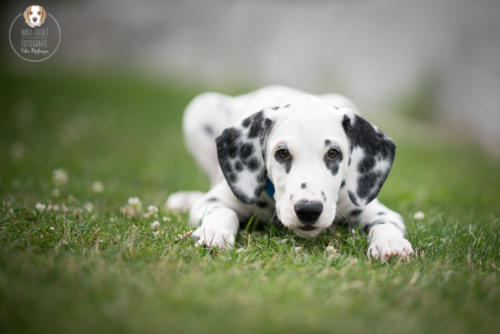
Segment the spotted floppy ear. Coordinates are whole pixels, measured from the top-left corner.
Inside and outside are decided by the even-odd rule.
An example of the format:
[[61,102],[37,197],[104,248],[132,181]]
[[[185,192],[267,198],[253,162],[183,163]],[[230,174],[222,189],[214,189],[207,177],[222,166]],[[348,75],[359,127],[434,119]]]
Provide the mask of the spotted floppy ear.
[[390,137],[369,122],[355,113],[350,115],[344,115],[342,125],[347,135],[349,143],[349,156],[347,176],[342,190],[346,192],[353,204],[357,206],[363,206],[369,203],[377,196],[391,168],[395,154],[395,146]]
[[226,180],[235,196],[243,202],[247,204],[251,204],[255,203],[262,192],[265,188],[266,184],[265,147],[266,140],[274,121],[268,117],[268,111],[262,110],[243,120],[240,126],[228,128],[223,131],[221,135],[216,138],[216,145],[219,164]]

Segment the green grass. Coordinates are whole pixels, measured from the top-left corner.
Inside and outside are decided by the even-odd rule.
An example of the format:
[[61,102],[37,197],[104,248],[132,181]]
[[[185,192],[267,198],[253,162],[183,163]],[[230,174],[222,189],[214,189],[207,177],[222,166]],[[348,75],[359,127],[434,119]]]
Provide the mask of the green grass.
[[[58,74],[42,71],[33,75],[1,71],[0,109],[0,328],[2,332],[170,332],[174,333],[293,332],[353,332],[376,333],[399,332],[496,333],[500,330],[499,257],[500,180],[498,163],[482,155],[471,145],[385,128],[399,144],[396,162],[380,197],[383,202],[403,215],[407,224],[409,239],[420,255],[409,262],[380,263],[366,260],[367,241],[355,234],[325,235],[316,239],[302,239],[275,227],[249,228],[240,233],[234,250],[223,252],[195,248],[191,239],[184,237],[186,217],[163,211],[163,205],[170,192],[185,189],[207,189],[207,183],[184,148],[180,126],[183,108],[190,98],[205,88],[181,88],[177,84],[133,76],[97,74]],[[154,218],[126,218],[119,210],[133,196],[141,197],[144,207],[150,204],[158,206],[161,225],[157,231],[150,228]],[[58,167],[68,171],[69,181],[54,197],[52,171]],[[34,209],[37,202],[66,205],[68,212],[39,212]],[[106,190],[101,194],[92,192],[91,184],[97,180],[103,181]],[[331,257],[324,250],[330,243],[337,248],[340,257]],[[415,222],[412,217],[417,210],[425,211],[425,220]],[[84,209],[87,202],[93,203],[92,213]]]

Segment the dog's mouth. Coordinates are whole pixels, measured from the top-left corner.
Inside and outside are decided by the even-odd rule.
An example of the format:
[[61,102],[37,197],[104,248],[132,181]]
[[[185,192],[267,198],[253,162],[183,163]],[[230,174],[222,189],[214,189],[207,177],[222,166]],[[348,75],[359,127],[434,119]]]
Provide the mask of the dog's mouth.
[[307,225],[303,225],[305,226],[300,226],[299,229],[303,231],[311,231],[316,230],[316,227],[315,226]]

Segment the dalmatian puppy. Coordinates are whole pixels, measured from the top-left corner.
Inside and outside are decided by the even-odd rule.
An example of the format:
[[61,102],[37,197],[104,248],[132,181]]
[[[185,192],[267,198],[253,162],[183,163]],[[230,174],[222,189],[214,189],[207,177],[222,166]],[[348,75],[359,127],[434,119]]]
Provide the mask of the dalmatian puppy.
[[359,228],[369,239],[368,256],[384,260],[394,257],[406,258],[413,254],[412,245],[404,237],[405,227],[400,215],[380,203],[376,198],[391,168],[395,153],[395,145],[387,135],[359,115],[356,106],[346,97],[333,94],[313,96],[291,88],[276,86],[270,86],[245,95],[232,97],[216,93],[205,93],[195,98],[185,109],[183,125],[187,147],[211,181],[212,187],[207,193],[195,192],[180,192],[172,194],[167,201],[167,207],[173,210],[190,210],[189,224],[198,228],[191,235],[197,239],[196,245],[226,249],[233,246],[240,223],[255,215],[264,221],[277,220],[300,236],[313,237],[340,223]]

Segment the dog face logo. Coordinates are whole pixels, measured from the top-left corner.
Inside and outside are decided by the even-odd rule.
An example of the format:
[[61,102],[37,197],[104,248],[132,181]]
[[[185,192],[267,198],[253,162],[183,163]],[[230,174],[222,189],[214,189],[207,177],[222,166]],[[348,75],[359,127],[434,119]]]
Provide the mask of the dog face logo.
[[41,26],[44,24],[47,14],[45,10],[42,6],[36,5],[31,5],[33,6],[28,6],[24,12],[24,16],[26,24],[32,28]]

